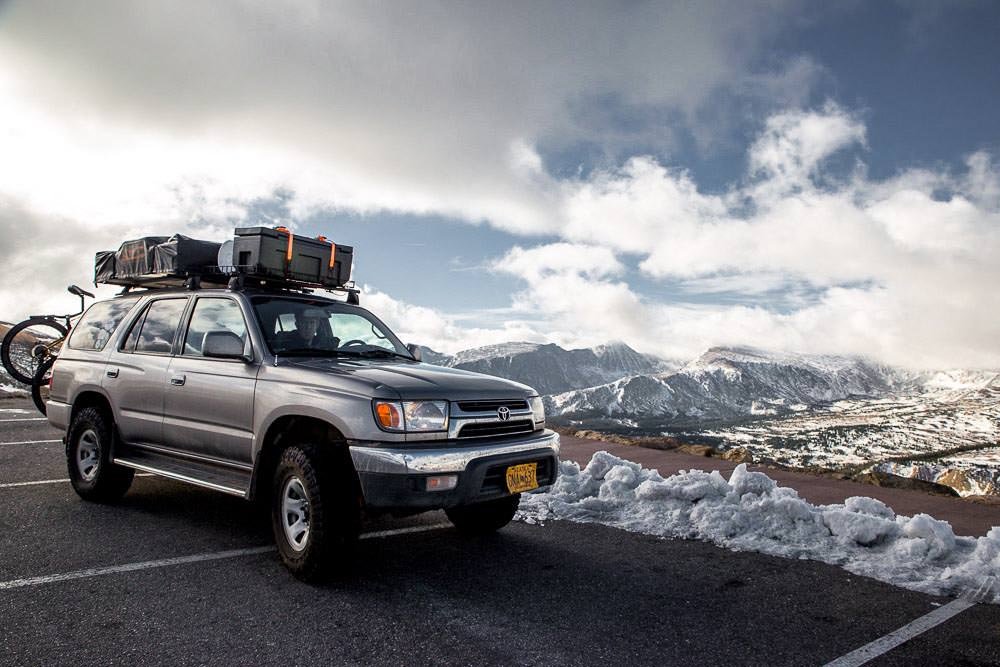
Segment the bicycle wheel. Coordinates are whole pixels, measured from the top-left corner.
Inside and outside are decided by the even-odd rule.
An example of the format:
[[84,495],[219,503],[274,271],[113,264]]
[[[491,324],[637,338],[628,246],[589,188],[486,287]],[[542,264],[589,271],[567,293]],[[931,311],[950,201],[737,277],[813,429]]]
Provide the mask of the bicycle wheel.
[[57,357],[52,356],[42,361],[38,367],[34,376],[31,388],[31,393],[32,399],[36,407],[43,415],[47,415],[46,402],[50,393],[50,389],[49,384],[52,373],[52,367]]
[[15,325],[6,333],[0,346],[0,359],[8,373],[17,381],[30,386],[41,362],[48,357],[57,355],[67,331],[65,327],[55,320],[44,318],[31,318]]

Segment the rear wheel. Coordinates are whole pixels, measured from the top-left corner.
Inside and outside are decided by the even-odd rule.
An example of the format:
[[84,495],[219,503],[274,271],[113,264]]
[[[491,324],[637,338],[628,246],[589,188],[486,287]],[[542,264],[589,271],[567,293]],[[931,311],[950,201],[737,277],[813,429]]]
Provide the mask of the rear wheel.
[[504,497],[504,498],[457,507],[445,510],[447,516],[454,526],[461,532],[472,535],[485,535],[496,531],[505,526],[511,521],[519,506],[520,494]]
[[114,464],[111,459],[111,447],[113,435],[112,421],[105,413],[93,406],[80,410],[72,420],[67,447],[67,458],[69,478],[76,493],[85,500],[100,502],[112,502],[121,498],[130,487],[134,474],[132,469]]
[[45,359],[58,353],[68,329],[56,321],[44,318],[31,318],[15,325],[6,333],[0,346],[0,359],[8,373],[19,382],[30,385],[39,366]]
[[282,454],[275,471],[271,499],[273,532],[281,560],[294,576],[305,581],[317,581],[326,577],[337,568],[350,565],[360,529],[360,510],[351,468],[345,467],[346,462],[338,459],[337,453],[314,445],[302,444],[288,447]]

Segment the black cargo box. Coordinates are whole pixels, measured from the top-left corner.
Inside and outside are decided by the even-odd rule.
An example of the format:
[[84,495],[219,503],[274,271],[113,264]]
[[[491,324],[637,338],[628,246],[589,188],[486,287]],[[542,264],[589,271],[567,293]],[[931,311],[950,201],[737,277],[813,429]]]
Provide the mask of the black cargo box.
[[160,236],[143,238],[124,242],[117,251],[99,251],[95,257],[95,283],[102,283],[131,286],[142,285],[150,286],[171,285],[179,283],[189,276],[196,275],[218,280],[225,279],[218,273],[217,260],[220,243],[196,240],[182,235],[175,235],[170,237]]
[[353,257],[353,247],[330,243],[322,238],[315,239],[290,233],[284,230],[261,227],[236,228],[233,249],[233,264],[239,272],[252,275],[291,280],[328,287],[341,287],[350,280]]

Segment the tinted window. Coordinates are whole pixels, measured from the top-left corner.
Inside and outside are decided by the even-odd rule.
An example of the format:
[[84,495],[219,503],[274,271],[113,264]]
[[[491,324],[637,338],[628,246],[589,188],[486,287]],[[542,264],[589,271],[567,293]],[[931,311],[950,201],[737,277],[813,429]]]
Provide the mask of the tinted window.
[[227,332],[237,335],[245,342],[247,338],[247,328],[239,305],[233,300],[226,298],[199,298],[196,303],[185,339],[183,354],[197,356],[201,356],[205,335],[212,332]]
[[134,306],[138,299],[120,299],[98,303],[91,306],[75,326],[69,340],[69,346],[74,349],[89,350],[102,350],[123,319]]
[[178,328],[183,311],[187,303],[187,299],[165,299],[152,302],[148,308],[136,341],[135,352],[170,353],[175,335]]
[[121,346],[121,350],[130,352],[134,350],[136,341],[148,308],[148,305],[139,316],[135,319],[130,328],[124,343]]

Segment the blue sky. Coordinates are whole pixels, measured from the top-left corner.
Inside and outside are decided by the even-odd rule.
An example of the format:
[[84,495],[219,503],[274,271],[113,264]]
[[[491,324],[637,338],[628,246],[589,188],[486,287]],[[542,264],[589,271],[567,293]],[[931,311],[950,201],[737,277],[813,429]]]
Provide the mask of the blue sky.
[[366,301],[409,339],[448,351],[516,338],[586,346],[617,339],[662,356],[687,358],[714,344],[748,344],[799,351],[862,354],[909,366],[999,366],[996,266],[1000,255],[1000,120],[995,112],[1000,94],[1000,7],[990,2],[673,2],[488,4],[435,2],[380,8],[369,3],[249,2],[226,6],[184,4],[96,2],[85,10],[46,1],[0,5],[0,142],[0,218],[10,272],[26,268],[32,251],[60,269],[35,284],[0,288],[0,319],[14,319],[32,305],[59,307],[61,284],[82,281],[90,254],[131,235],[177,232],[222,239],[235,224],[281,224],[356,246],[356,280],[367,289]]

